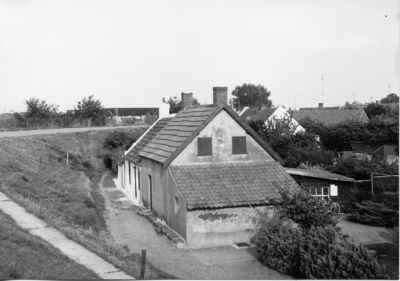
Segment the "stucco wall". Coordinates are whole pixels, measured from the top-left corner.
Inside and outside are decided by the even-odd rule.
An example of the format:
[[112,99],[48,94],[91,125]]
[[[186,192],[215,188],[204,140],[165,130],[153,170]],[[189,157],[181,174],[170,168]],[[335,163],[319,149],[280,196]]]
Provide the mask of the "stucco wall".
[[[170,165],[179,164],[187,164],[199,162],[203,162],[207,163],[218,162],[245,161],[274,161],[272,157],[249,135],[246,132],[242,127],[223,110],[190,142],[190,143],[174,160]],[[212,156],[197,156],[198,152],[198,146],[197,141],[198,137],[212,137]],[[239,155],[232,155],[232,136],[246,136],[247,154]]]
[[196,248],[222,246],[242,242],[249,242],[254,233],[256,210],[257,209],[265,210],[266,207],[258,207],[254,208],[246,207],[240,207],[238,208],[227,208],[225,209],[188,211],[187,216],[187,235],[186,240],[187,244],[187,248]]

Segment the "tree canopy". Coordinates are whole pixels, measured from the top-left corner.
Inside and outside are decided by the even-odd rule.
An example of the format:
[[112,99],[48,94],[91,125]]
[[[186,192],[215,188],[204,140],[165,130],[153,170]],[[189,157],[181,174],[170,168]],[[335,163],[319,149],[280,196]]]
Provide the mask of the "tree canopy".
[[271,122],[264,123],[262,120],[249,120],[248,125],[254,130],[285,160],[285,166],[296,168],[303,164],[314,166],[319,166],[322,168],[332,165],[333,159],[335,157],[334,153],[326,150],[321,145],[316,139],[314,135],[306,132],[301,132],[294,134],[296,126],[291,125],[291,117],[280,120],[276,119]]
[[391,93],[386,96],[386,97],[381,99],[380,102],[384,104],[397,103],[399,103],[399,96],[394,93]]
[[[180,100],[175,96],[172,97],[171,96],[167,102],[170,106],[170,114],[177,113],[183,109],[182,106],[182,101]],[[200,104],[196,98],[193,98],[193,106],[197,106],[200,105]]]
[[27,118],[47,118],[57,113],[59,106],[57,105],[53,105],[49,104],[44,100],[40,100],[36,98],[32,97],[30,99],[26,100],[25,101],[27,107],[26,112],[24,116]]
[[271,94],[265,87],[261,85],[247,84],[246,83],[241,86],[236,86],[232,93],[233,98],[231,102],[233,107],[236,111],[241,111],[245,106],[252,107],[257,107],[263,105],[266,107],[272,107],[272,102],[269,98]]
[[77,115],[83,118],[101,118],[105,117],[105,113],[104,108],[100,100],[95,100],[92,94],[91,96],[85,97],[80,101],[78,102],[77,107],[74,107],[77,112]]

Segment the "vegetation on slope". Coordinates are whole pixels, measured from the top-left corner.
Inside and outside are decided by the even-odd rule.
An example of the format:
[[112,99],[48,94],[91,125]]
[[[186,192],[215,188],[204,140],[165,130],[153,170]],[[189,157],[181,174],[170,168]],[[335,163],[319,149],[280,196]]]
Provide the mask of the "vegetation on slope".
[[[139,276],[139,255],[130,253],[127,248],[116,244],[108,232],[103,218],[104,202],[97,185],[104,170],[103,157],[109,152],[102,149],[102,143],[109,130],[68,134],[61,134],[19,138],[8,138],[0,139],[0,190],[31,213],[42,219],[48,224],[62,232],[69,238],[89,249],[125,272],[135,277]],[[150,265],[146,271],[146,278],[153,279],[172,277],[153,270]],[[145,128],[136,129],[139,135],[143,133]]]
[[57,249],[45,241],[31,234],[17,225],[13,220],[0,211],[0,223],[1,227],[0,236],[0,279],[29,279],[33,278],[38,279],[97,279],[98,277],[95,273],[91,271],[84,266],[72,260],[65,256]]

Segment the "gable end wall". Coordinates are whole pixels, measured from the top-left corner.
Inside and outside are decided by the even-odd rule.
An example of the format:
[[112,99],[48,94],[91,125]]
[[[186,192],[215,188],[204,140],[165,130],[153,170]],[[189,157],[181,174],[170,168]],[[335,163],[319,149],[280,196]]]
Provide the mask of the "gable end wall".
[[[171,165],[178,164],[207,163],[230,162],[235,161],[275,161],[253,138],[253,137],[246,132],[225,110],[222,110],[189,144],[174,160]],[[239,155],[232,155],[232,136],[246,136],[247,154]],[[198,146],[197,141],[199,137],[212,137],[212,156],[197,156],[198,152]]]

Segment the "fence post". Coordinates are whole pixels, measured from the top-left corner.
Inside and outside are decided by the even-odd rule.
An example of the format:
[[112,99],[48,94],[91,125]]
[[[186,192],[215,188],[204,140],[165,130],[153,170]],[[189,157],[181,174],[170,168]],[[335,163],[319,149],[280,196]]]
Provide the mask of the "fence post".
[[372,195],[374,195],[373,182],[373,172],[371,172],[371,183]]
[[39,172],[41,168],[42,156],[42,155],[40,155],[39,162]]
[[145,270],[146,256],[146,249],[142,249],[141,256],[141,263],[140,274],[139,279],[144,279]]

